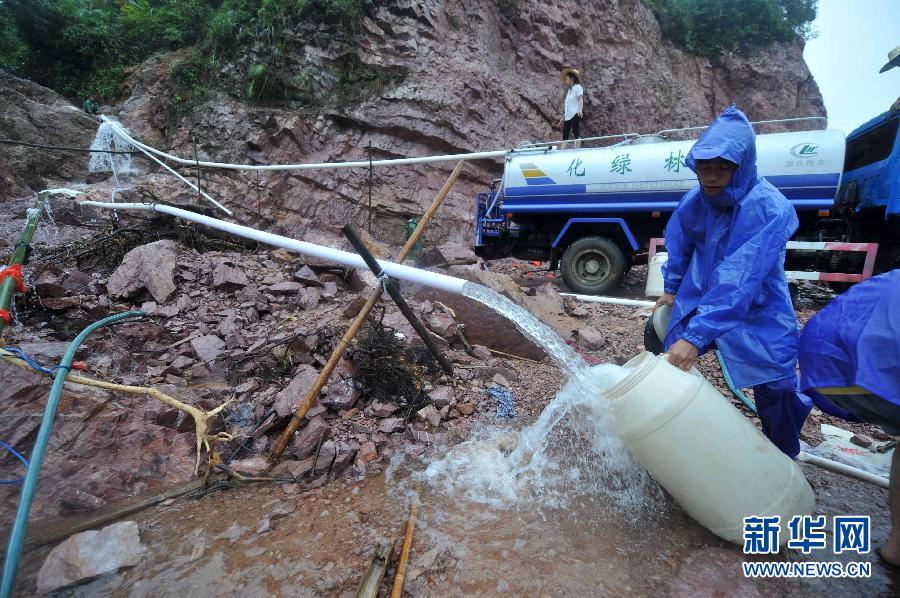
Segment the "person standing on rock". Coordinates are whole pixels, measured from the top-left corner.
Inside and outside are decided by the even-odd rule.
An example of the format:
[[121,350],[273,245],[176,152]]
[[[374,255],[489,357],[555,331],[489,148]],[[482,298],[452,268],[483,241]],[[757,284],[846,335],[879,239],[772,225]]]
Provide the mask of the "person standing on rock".
[[800,452],[799,433],[813,403],[797,390],[796,366],[798,355],[799,330],[783,267],[787,242],[800,224],[794,208],[779,190],[757,174],[755,132],[744,114],[732,104],[717,117],[688,153],[685,163],[698,176],[699,185],[684,195],[666,226],[665,243],[669,258],[663,269],[665,294],[655,304],[673,306],[664,344],[670,363],[686,371],[715,343],[736,387],[752,387],[764,433],[777,447],[792,458]]
[[[565,88],[563,104],[564,115],[561,123],[563,141],[574,139],[574,148],[581,148],[581,136],[580,127],[583,116],[584,90],[581,81],[580,73],[577,69],[565,67],[561,74]],[[566,144],[561,144],[564,149]]]

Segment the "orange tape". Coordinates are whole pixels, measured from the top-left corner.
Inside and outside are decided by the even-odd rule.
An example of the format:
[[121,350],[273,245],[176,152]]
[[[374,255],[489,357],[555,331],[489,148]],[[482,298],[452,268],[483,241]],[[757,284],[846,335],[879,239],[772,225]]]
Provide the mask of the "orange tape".
[[14,291],[22,293],[26,292],[22,276],[21,264],[16,264],[7,267],[0,271],[0,282],[1,284],[6,277],[11,277],[15,280]]

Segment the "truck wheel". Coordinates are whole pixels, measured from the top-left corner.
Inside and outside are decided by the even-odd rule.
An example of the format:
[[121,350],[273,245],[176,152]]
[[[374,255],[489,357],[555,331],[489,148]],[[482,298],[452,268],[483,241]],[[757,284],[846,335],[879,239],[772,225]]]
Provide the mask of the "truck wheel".
[[621,249],[610,239],[602,237],[584,237],[571,244],[565,252],[561,264],[562,276],[566,284],[573,292],[583,294],[601,294],[615,287],[623,278],[626,267],[626,259]]

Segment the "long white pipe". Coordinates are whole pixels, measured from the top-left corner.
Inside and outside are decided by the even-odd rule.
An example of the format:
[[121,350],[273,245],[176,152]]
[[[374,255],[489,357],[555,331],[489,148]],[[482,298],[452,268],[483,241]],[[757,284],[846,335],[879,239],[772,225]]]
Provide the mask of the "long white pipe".
[[890,486],[889,479],[843,463],[813,455],[806,452],[800,452],[797,459],[827,469],[863,480],[880,486],[886,488]]
[[363,161],[323,163],[289,164],[257,165],[236,164],[201,161],[182,158],[166,153],[137,141],[116,124],[105,117],[100,117],[111,125],[116,134],[142,150],[184,165],[211,168],[238,170],[263,171],[331,169],[351,168],[394,166],[423,163],[486,159],[504,157],[510,150],[503,150],[410,158]]
[[581,301],[617,305],[640,307],[653,307],[655,302],[650,301],[611,297],[586,295],[567,293],[561,293],[559,295],[573,297]]
[[[243,237],[303,254],[317,257],[350,267],[362,269],[368,269],[363,259],[357,254],[310,243],[262,231],[167,205],[132,203],[111,203],[92,201],[83,201],[79,205],[96,207],[104,209],[154,211],[185,219]],[[455,294],[463,294],[462,289],[467,281],[457,278],[391,262],[378,260],[384,271],[391,277]]]
[[232,212],[206,193],[201,190],[195,185],[189,181],[169,166],[154,156],[148,151],[140,146],[139,148],[147,157],[151,159],[174,175],[180,180],[186,184],[192,189],[200,194],[205,199],[230,216]]

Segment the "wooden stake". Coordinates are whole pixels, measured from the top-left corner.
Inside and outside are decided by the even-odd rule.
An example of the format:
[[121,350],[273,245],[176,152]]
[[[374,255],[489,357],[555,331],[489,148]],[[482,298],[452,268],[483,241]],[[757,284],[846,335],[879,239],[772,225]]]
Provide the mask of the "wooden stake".
[[415,519],[417,512],[417,504],[413,502],[410,508],[409,518],[407,522],[403,545],[394,580],[391,593],[391,598],[399,598],[402,596],[406,577],[406,572],[413,536]]
[[[279,438],[269,458],[271,462],[278,462],[294,434],[299,428],[306,414],[320,394],[336,366],[381,296],[383,288],[380,284],[372,292],[367,301],[347,330],[313,385],[307,393]],[[402,263],[410,253],[444,200],[461,172],[464,164],[461,160],[456,166],[432,203],[420,220],[416,228],[396,258],[397,263]]]

